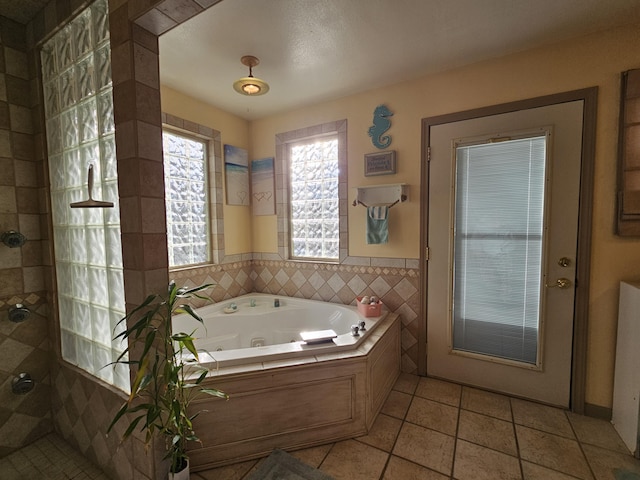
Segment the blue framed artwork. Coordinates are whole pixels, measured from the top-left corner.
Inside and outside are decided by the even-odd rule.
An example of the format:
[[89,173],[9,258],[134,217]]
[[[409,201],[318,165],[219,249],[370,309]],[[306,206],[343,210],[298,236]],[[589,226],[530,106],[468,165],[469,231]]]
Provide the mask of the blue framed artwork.
[[248,152],[241,148],[224,144],[224,150],[226,189],[226,200],[228,205],[238,205],[249,206],[250,202],[249,168],[248,163]]
[[264,215],[275,215],[275,184],[274,157],[251,161],[251,193],[252,213],[257,216]]

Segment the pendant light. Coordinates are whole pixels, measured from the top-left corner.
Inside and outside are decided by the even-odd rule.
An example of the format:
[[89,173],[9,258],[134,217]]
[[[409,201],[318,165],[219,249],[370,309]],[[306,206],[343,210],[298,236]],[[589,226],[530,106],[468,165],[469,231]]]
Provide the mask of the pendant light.
[[241,57],[241,63],[249,67],[249,76],[241,78],[233,83],[234,90],[242,95],[253,96],[263,95],[269,91],[269,85],[264,81],[253,76],[252,72],[252,68],[259,64],[259,59],[254,56],[249,55]]

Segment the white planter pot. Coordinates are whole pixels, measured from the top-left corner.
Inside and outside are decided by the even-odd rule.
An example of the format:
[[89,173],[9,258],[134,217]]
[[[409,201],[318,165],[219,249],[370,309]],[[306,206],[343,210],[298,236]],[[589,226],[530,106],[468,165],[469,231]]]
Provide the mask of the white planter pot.
[[175,473],[169,472],[168,475],[168,480],[189,480],[190,476],[189,461],[187,461],[187,464],[185,468],[179,472]]

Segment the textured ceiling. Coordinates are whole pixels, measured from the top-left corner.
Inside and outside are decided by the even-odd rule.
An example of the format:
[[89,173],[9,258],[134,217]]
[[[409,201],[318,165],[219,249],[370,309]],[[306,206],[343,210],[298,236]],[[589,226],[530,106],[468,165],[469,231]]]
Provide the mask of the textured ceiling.
[[[622,24],[640,21],[640,0],[313,0],[225,0],[161,36],[160,41],[160,71],[163,84],[247,119],[253,119],[391,84],[436,72],[583,35]],[[241,55],[256,55],[262,61],[252,73],[270,84],[271,90],[265,96],[243,97],[232,90],[233,81],[248,74],[247,68],[240,63]]]
[[27,24],[35,15],[39,11],[47,4],[49,0],[0,0],[0,15],[11,19],[22,24]]

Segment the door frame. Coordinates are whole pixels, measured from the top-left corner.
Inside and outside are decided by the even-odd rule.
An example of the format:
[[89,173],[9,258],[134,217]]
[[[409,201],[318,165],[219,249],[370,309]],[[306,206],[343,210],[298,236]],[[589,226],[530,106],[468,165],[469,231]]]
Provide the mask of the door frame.
[[429,234],[428,230],[429,200],[430,136],[432,127],[439,125],[575,101],[583,101],[582,143],[576,265],[575,302],[573,325],[570,408],[575,413],[585,414],[586,371],[589,312],[590,261],[595,150],[598,87],[587,88],[453,113],[430,117],[422,119],[421,158],[420,241],[420,272],[422,297],[421,306],[421,318],[418,342],[418,374],[425,376],[427,371],[427,317],[428,288],[427,281]]

